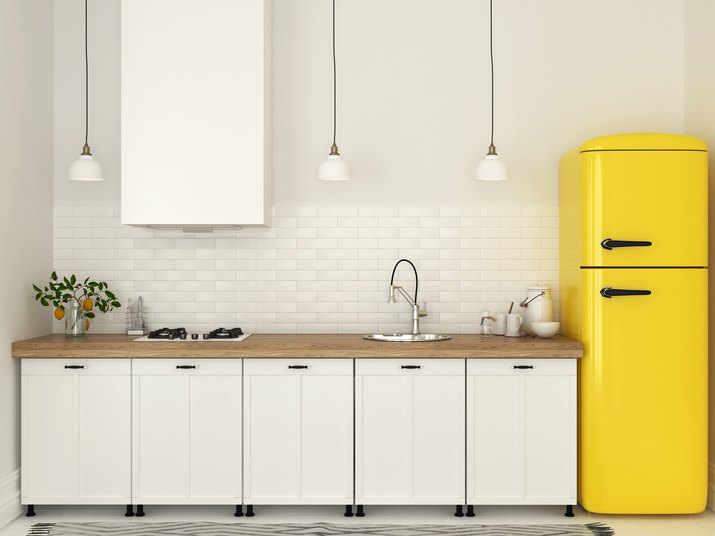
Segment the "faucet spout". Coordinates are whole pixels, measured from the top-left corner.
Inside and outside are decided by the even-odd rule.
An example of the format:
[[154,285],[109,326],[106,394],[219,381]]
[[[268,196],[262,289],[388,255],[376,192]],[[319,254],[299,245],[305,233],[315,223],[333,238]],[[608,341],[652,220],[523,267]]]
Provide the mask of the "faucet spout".
[[[418,282],[418,276],[416,268],[414,264],[410,260],[406,259],[400,259],[395,265],[392,272],[390,284],[391,288],[394,286],[394,281],[396,270],[400,263],[407,262],[413,269],[415,277],[415,290],[413,304],[417,304]],[[391,291],[391,295],[393,295],[392,290]]]

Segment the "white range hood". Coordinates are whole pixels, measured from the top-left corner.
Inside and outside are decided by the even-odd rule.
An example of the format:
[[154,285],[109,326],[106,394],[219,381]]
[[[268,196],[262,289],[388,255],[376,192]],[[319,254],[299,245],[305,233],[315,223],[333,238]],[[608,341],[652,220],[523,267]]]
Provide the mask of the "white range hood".
[[232,2],[217,0],[122,0],[121,117],[121,223],[129,225],[191,229],[195,230],[248,225],[268,225],[270,221],[270,0],[243,0]]

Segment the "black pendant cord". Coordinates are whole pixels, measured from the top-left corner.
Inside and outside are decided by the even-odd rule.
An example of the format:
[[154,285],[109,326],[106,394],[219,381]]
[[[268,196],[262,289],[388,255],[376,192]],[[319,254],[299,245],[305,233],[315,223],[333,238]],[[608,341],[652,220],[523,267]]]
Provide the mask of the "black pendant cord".
[[84,4],[85,18],[84,22],[85,26],[84,29],[85,63],[85,146],[89,145],[88,144],[88,29],[88,17],[87,0],[85,0]]
[[337,122],[336,120],[337,112],[336,102],[337,96],[336,56],[335,21],[335,0],[332,0],[332,45],[333,67],[333,146],[336,146],[336,130]]
[[490,0],[490,15],[489,20],[490,24],[489,29],[490,27],[490,54],[491,76],[491,130],[490,143],[492,147],[494,144],[494,67],[493,44],[493,17],[492,13],[493,9],[493,0]]

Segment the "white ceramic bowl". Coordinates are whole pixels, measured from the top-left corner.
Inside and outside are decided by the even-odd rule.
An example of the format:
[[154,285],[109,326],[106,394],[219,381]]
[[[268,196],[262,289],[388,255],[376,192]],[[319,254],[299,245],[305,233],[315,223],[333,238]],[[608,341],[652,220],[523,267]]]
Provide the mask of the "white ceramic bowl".
[[553,336],[558,333],[560,326],[560,322],[531,322],[530,325],[531,329],[537,337],[548,338]]

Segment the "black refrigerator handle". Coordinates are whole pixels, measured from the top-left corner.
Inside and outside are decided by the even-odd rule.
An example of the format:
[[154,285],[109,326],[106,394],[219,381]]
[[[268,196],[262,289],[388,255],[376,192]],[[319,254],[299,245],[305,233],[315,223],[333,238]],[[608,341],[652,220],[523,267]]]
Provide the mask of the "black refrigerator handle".
[[600,293],[602,297],[608,298],[624,296],[638,296],[651,295],[651,290],[625,289],[618,289],[610,287],[606,287],[601,289]]
[[652,245],[652,241],[642,241],[620,240],[616,240],[609,238],[605,238],[601,243],[602,247],[607,250],[612,250],[613,248],[630,247],[646,247]]

